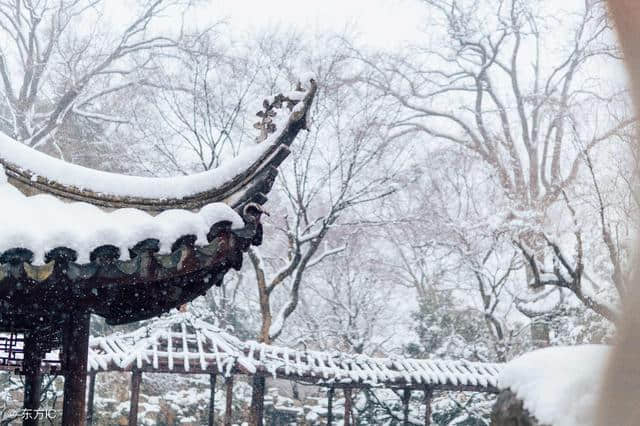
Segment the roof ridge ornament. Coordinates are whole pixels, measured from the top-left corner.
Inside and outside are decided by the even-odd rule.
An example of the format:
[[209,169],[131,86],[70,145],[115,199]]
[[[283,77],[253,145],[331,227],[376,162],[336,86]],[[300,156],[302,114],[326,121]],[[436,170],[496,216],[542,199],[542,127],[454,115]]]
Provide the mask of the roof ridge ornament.
[[[278,114],[278,110],[282,110],[286,107],[290,114],[294,114],[294,108],[304,99],[306,92],[299,80],[295,90],[287,94],[280,93],[274,96],[263,100],[262,109],[255,114],[262,120],[254,124],[254,128],[260,130],[260,135],[256,138],[256,142],[260,143],[266,140],[269,135],[277,132],[277,124],[273,121]],[[306,120],[303,129],[308,130],[308,123]],[[315,85],[315,80],[311,77],[310,83]],[[308,114],[306,110],[303,113]]]

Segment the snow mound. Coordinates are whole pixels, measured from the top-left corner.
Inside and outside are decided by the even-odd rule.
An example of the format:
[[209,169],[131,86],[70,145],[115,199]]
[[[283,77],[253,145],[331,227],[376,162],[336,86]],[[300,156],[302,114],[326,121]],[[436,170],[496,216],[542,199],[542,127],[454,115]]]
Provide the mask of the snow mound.
[[242,228],[244,223],[239,215],[224,203],[213,203],[205,206],[197,212],[182,210],[168,210],[154,216],[140,210],[128,208],[108,212],[90,204],[78,202],[66,203],[50,195],[26,196],[7,182],[4,170],[0,165],[0,254],[9,249],[18,248],[28,249],[34,253],[33,264],[42,264],[47,252],[58,247],[65,247],[74,250],[78,255],[77,263],[88,263],[91,251],[103,245],[113,245],[119,248],[123,260],[129,256],[128,250],[144,239],[159,239],[161,253],[169,253],[174,242],[184,235],[197,235],[197,245],[207,245],[206,236],[212,225],[222,221],[231,222],[234,229]]
[[506,364],[498,378],[498,388],[511,390],[524,403],[524,407],[543,424],[558,426],[589,426],[593,424],[595,406],[597,401],[602,373],[611,347],[603,345],[584,345],[569,347],[552,347],[534,351],[521,356]]

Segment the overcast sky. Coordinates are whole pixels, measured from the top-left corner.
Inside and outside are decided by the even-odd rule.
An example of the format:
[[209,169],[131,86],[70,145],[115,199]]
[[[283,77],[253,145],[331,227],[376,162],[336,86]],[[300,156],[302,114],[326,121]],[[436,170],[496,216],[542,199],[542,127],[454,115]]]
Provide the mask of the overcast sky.
[[238,0],[211,0],[210,8],[212,15],[224,18],[234,28],[240,31],[253,30],[280,24],[287,26],[292,25],[303,31],[331,30],[339,32],[347,28],[354,30],[360,37],[360,41],[378,47],[392,48],[398,44],[416,37],[425,17],[425,8],[420,4],[420,0]]

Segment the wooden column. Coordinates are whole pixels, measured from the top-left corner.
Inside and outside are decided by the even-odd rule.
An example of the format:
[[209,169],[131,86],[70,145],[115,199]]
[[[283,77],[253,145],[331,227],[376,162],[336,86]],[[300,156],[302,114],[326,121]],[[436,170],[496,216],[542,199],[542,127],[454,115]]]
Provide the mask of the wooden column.
[[212,373],[210,376],[210,398],[209,407],[208,422],[208,426],[214,426],[215,414],[215,397],[216,379],[216,375]]
[[88,312],[74,312],[67,318],[63,335],[63,357],[64,363],[63,367],[65,374],[63,407],[62,424],[66,426],[86,426],[86,412],[85,407],[87,366],[90,317]]
[[334,389],[332,386],[330,389],[329,387],[327,398],[328,398],[327,409],[327,426],[331,426],[333,421],[333,405]]
[[425,415],[425,423],[424,421],[425,426],[430,426],[431,424],[431,403],[433,395],[433,390],[430,388],[425,388],[424,393]]
[[87,412],[87,417],[86,422],[87,426],[92,426],[93,422],[94,410],[95,383],[96,377],[96,373],[92,372],[89,376],[89,389],[88,393]]
[[23,398],[23,407],[26,411],[26,415],[23,421],[23,426],[38,426],[37,414],[40,404],[42,378],[40,366],[42,354],[37,339],[32,332],[25,333],[24,348],[23,371],[25,378],[25,382]]
[[264,376],[254,375],[252,379],[253,384],[252,389],[252,393],[249,422],[250,426],[263,426],[264,408],[264,400],[266,381]]
[[139,400],[140,388],[142,377],[142,372],[137,369],[132,372],[131,383],[131,391],[130,406],[128,422],[129,426],[137,426]]
[[409,404],[411,395],[411,391],[408,389],[404,389],[403,396],[402,395],[403,411],[403,424],[406,426],[410,425],[409,424]]
[[228,378],[227,378],[225,383],[226,385],[226,392],[225,399],[226,397],[225,406],[225,411],[224,426],[231,426],[232,422],[232,411],[233,405],[232,407],[233,399],[233,376]]
[[345,399],[344,408],[344,425],[346,426],[350,426],[352,422],[351,418],[352,404],[352,393],[350,388],[346,388],[343,390]]

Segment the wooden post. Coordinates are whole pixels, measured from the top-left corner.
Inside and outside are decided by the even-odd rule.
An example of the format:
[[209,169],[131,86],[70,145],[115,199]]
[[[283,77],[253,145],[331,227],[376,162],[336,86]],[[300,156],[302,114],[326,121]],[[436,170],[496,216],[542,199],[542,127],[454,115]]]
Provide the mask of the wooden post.
[[346,387],[343,391],[345,400],[344,407],[344,425],[346,426],[350,426],[351,424],[352,397],[351,389]]
[[253,381],[250,413],[249,426],[263,426],[264,408],[264,400],[266,381],[264,376],[254,375],[252,381]]
[[66,426],[85,426],[86,422],[86,384],[90,319],[89,312],[72,312],[66,320],[63,335],[63,369],[65,374],[62,424]]
[[24,337],[24,347],[23,370],[25,377],[25,382],[23,398],[23,407],[25,411],[25,415],[23,421],[23,426],[38,426],[37,414],[40,404],[42,379],[41,372],[41,352],[36,338],[32,332],[27,332]]
[[331,426],[333,421],[333,405],[334,389],[332,386],[328,391],[328,397],[327,395],[328,400],[327,411],[327,426]]
[[86,422],[87,426],[92,426],[93,422],[94,410],[95,383],[96,379],[96,372],[92,372],[89,376],[89,387],[87,407],[87,420]]
[[425,426],[430,426],[431,424],[431,403],[433,395],[433,390],[430,388],[425,388],[424,393],[425,415],[425,423],[424,421]]
[[231,426],[232,422],[232,414],[233,392],[233,376],[226,379],[225,412],[224,426]]
[[402,400],[403,406],[403,425],[408,426],[409,424],[409,404],[411,395],[411,391],[408,389],[404,389]]
[[216,380],[216,376],[213,372],[210,375],[210,396],[209,409],[208,422],[208,426],[214,426],[215,414],[215,394]]
[[128,424],[130,426],[136,426],[137,424],[138,413],[139,399],[140,387],[142,379],[142,372],[137,369],[132,372],[131,385],[131,394],[129,415]]

